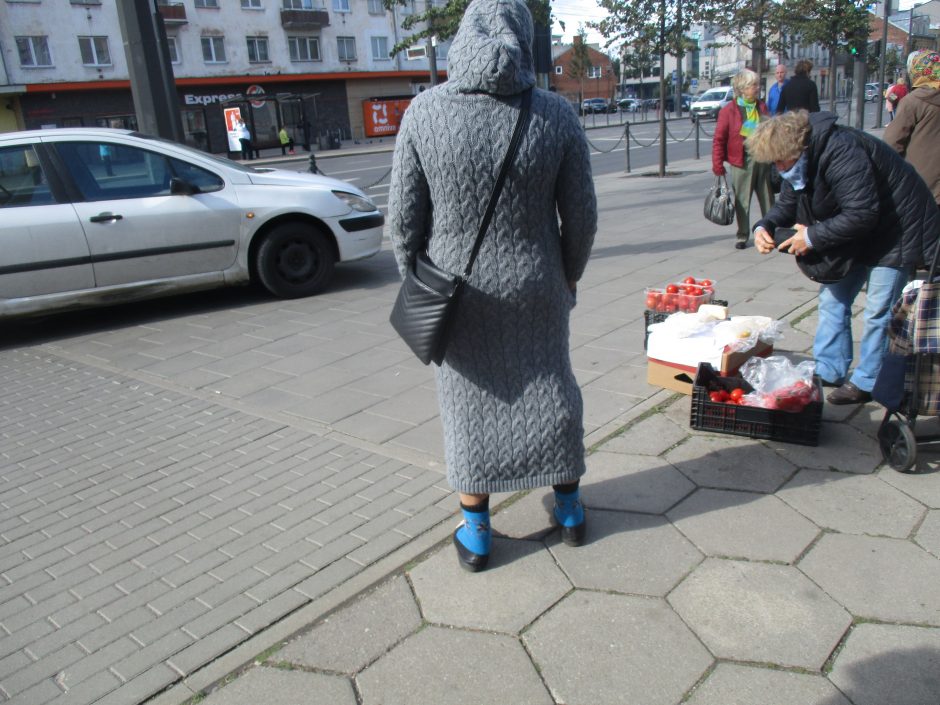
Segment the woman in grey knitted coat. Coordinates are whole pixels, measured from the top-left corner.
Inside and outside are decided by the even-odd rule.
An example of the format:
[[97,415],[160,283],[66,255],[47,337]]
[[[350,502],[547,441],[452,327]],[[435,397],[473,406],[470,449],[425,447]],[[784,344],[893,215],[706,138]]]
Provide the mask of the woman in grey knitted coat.
[[[458,308],[444,361],[436,373],[449,483],[460,493],[465,520],[454,536],[462,565],[474,571],[484,567],[489,551],[488,493],[557,485],[555,515],[568,542],[581,543],[585,525],[576,483],[584,472],[582,400],[569,357],[569,313],[575,302],[575,287],[585,268],[596,231],[596,204],[586,140],[572,107],[558,95],[533,88],[530,118]],[[531,15],[521,0],[472,0],[448,54],[448,82],[418,95],[405,113],[395,148],[389,200],[389,228],[397,262],[402,275],[417,252],[426,247],[433,263],[450,272],[463,272],[518,115],[522,92],[534,86]]]

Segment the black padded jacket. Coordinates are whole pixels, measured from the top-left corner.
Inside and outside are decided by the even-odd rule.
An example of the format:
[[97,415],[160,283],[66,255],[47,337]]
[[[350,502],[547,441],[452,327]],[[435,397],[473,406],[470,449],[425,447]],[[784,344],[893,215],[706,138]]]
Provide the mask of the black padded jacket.
[[[810,113],[811,132],[807,149],[807,193],[814,223],[799,223],[810,226],[809,234],[813,248],[822,256],[828,251],[853,243],[857,243],[856,262],[871,266],[929,266],[940,238],[940,212],[927,185],[911,166],[884,142],[860,131],[835,124],[838,117],[830,112]],[[766,216],[754,227],[763,226],[772,236],[777,227],[792,227],[797,221],[798,194],[785,179],[778,199]]]

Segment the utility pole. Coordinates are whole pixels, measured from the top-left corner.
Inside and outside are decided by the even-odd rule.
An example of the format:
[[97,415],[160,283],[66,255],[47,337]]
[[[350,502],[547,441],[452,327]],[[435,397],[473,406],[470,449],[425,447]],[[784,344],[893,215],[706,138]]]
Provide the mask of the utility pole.
[[122,34],[138,128],[141,132],[183,143],[184,139],[177,94],[170,61],[163,19],[152,0],[117,0],[116,6]]
[[[438,77],[436,53],[436,46],[435,37],[433,33],[433,20],[429,18],[428,23],[429,27],[432,31],[431,35],[427,37],[427,53],[430,75],[430,85],[432,88],[438,84]],[[428,0],[426,5],[428,13],[432,12],[433,4],[433,0]]]
[[864,92],[864,85],[867,68],[867,56],[868,36],[866,35],[863,42],[859,43],[858,53],[854,57],[853,70],[854,99],[855,107],[855,127],[860,130],[864,130],[864,111],[865,107]]
[[[886,63],[888,28],[888,19],[890,14],[891,4],[891,0],[883,0],[884,9],[883,14],[883,24],[881,40],[881,51],[879,65],[879,70],[876,127],[879,128],[883,127],[883,117],[884,101],[881,96],[886,76]],[[861,90],[864,91],[864,85]]]
[[666,155],[666,99],[665,64],[665,33],[666,11],[666,0],[662,0],[661,5],[660,30],[659,65],[659,178],[665,177]]

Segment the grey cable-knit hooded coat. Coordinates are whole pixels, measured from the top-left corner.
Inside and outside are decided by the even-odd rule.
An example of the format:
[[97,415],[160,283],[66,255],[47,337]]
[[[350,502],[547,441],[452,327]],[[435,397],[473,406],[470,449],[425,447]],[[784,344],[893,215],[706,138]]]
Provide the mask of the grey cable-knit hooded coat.
[[[530,120],[458,308],[444,362],[436,373],[450,485],[462,493],[489,493],[571,482],[584,474],[582,401],[569,358],[569,313],[575,301],[568,284],[582,278],[596,231],[596,205],[586,140],[572,107],[561,96],[533,89]],[[518,115],[522,91],[533,86],[532,18],[521,0],[474,0],[468,7],[448,54],[449,81],[415,97],[404,116],[395,149],[389,201],[390,235],[401,274],[415,253],[426,246],[434,263],[451,272],[463,272]]]

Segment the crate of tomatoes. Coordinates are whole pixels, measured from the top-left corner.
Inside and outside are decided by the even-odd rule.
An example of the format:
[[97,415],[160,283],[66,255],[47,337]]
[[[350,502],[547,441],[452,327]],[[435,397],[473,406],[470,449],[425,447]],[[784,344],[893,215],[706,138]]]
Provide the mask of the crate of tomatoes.
[[814,376],[811,384],[800,382],[765,393],[763,402],[766,406],[749,406],[746,397],[755,390],[742,376],[721,377],[709,363],[700,363],[693,386],[690,424],[692,429],[814,446],[818,445],[822,414],[822,389],[819,377]]
[[653,313],[669,314],[679,312],[695,313],[702,304],[711,303],[714,292],[714,284],[712,280],[706,279],[697,280],[689,275],[680,283],[672,283],[660,288],[646,288],[646,310]]

